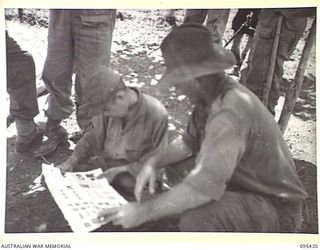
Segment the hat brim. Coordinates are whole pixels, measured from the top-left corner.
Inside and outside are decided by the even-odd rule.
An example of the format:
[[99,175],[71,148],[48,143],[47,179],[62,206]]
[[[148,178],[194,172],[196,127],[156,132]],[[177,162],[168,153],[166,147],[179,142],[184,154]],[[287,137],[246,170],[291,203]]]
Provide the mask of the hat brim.
[[159,84],[166,83],[174,84],[189,81],[202,76],[214,74],[221,72],[223,72],[227,69],[233,66],[235,64],[222,64],[220,63],[218,64],[214,62],[208,61],[210,62],[203,62],[199,64],[195,65],[187,65],[176,68],[172,70],[168,69],[159,81]]
[[217,44],[213,44],[214,50],[214,57],[207,59],[195,64],[183,64],[173,68],[167,68],[165,73],[161,79],[159,80],[159,84],[163,83],[167,83],[174,84],[182,82],[189,81],[202,76],[219,73],[219,72],[223,72],[228,69],[235,65],[236,61],[234,54],[230,51]]

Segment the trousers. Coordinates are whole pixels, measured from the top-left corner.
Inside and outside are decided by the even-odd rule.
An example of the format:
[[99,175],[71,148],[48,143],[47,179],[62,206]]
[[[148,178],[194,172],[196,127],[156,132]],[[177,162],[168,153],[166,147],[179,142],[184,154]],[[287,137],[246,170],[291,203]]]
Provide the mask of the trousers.
[[[112,36],[115,22],[116,10],[92,9],[88,10],[58,9],[52,9],[50,12],[48,34],[48,44],[47,55],[42,75],[42,78],[50,94],[47,99],[48,107],[45,111],[47,118],[55,120],[61,120],[66,118],[73,112],[73,102],[71,98],[72,84],[72,78],[74,72],[76,76],[75,81],[76,105],[78,107],[86,104],[93,93],[88,80],[98,65],[104,65],[109,66],[110,60]],[[95,111],[88,111],[88,113],[76,113],[78,123],[81,129],[85,129]]]
[[36,93],[36,83],[35,64],[32,55],[26,51],[22,50],[15,40],[9,36],[9,35],[6,31],[6,40],[7,82],[7,91],[10,97],[10,115],[16,119],[28,120],[31,121],[39,112]]
[[[258,96],[261,101],[263,98],[263,90],[265,86],[270,63],[274,39],[276,31],[277,23],[279,16],[282,15],[283,17],[279,42],[276,58],[273,78],[268,101],[268,108],[274,115],[274,109],[277,104],[280,94],[280,90],[283,73],[283,67],[284,61],[289,60],[290,57],[306,27],[307,21],[307,17],[303,16],[295,15],[293,11],[297,12],[297,10],[289,10],[280,12],[274,9],[263,9],[260,14],[259,20],[253,40],[252,50],[250,54],[249,64],[247,70],[247,74],[241,79],[242,83],[246,86]],[[291,15],[286,15],[288,13]]]
[[249,192],[233,191],[226,191],[223,197],[218,201],[214,201],[183,213],[181,217],[179,225],[180,231],[188,232],[192,231],[203,232],[250,232],[273,233],[294,233],[300,231],[302,224],[302,202],[288,203],[282,203],[265,196]]
[[213,42],[222,44],[222,39],[225,31],[230,11],[229,9],[187,9],[186,12],[184,23],[194,22],[197,23],[203,23],[207,17],[206,27],[210,30],[212,37]]
[[[196,208],[183,212],[180,217],[179,226],[180,231],[185,232],[266,232],[298,232],[302,226],[302,202],[286,202],[282,201],[278,198],[269,196],[264,194],[259,194],[252,192],[242,190],[244,189],[229,186],[225,192],[224,196],[218,201],[214,201]],[[191,171],[195,164],[195,155],[184,160],[166,167],[166,173],[167,181],[172,187],[183,180]]]

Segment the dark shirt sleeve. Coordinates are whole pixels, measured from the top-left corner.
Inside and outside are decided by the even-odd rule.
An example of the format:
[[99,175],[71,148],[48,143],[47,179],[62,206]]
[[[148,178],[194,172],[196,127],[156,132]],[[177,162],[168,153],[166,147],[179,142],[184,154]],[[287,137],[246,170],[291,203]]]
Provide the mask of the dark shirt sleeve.
[[187,127],[183,135],[183,139],[186,144],[192,151],[192,152],[196,153],[200,150],[200,146],[202,139],[203,136],[206,119],[207,115],[203,107],[197,106],[196,106],[191,115],[189,119]]
[[73,154],[81,161],[87,160],[90,157],[102,151],[104,144],[105,137],[106,133],[106,122],[103,115],[99,115],[94,117],[93,117],[90,123],[89,127],[82,138],[80,139],[75,148]]
[[205,136],[201,146],[201,148],[196,161],[196,165],[193,171],[189,174],[185,180],[185,182],[199,192],[213,200],[218,200],[222,197],[228,183],[245,150],[247,134],[245,125],[235,113],[229,110],[223,110],[208,118],[205,130]]

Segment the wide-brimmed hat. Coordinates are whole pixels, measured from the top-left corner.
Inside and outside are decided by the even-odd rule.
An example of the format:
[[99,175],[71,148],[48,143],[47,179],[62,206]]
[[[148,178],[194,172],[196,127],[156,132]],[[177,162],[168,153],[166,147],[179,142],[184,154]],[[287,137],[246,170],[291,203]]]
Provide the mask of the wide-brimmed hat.
[[213,43],[210,32],[204,25],[193,23],[186,23],[172,30],[164,39],[160,47],[164,58],[165,59],[166,71],[160,81],[161,82],[176,83],[189,81],[198,77],[222,72],[231,67],[236,63],[236,59],[231,51],[226,49],[219,44]]

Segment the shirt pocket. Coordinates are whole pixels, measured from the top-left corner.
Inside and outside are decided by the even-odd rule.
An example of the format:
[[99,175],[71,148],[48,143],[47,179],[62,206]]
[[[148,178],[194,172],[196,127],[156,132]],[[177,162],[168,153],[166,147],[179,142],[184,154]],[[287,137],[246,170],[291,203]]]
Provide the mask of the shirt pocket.
[[109,26],[111,26],[112,22],[112,19],[107,15],[82,15],[81,17],[80,15],[82,25],[85,26],[95,28],[101,28]]
[[80,17],[81,21],[79,34],[79,38],[77,42],[80,53],[80,59],[87,61],[87,66],[90,65],[91,66],[85,70],[89,71],[94,69],[95,64],[100,63],[100,60],[107,60],[104,62],[107,66],[107,61],[109,62],[112,37],[113,27],[113,22],[112,18],[108,15],[81,15]]

